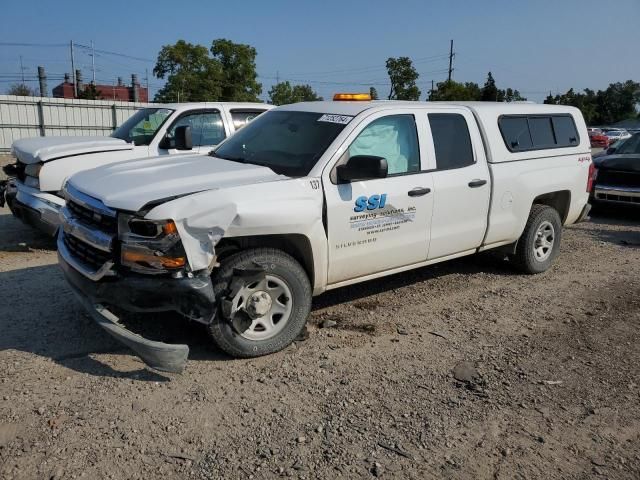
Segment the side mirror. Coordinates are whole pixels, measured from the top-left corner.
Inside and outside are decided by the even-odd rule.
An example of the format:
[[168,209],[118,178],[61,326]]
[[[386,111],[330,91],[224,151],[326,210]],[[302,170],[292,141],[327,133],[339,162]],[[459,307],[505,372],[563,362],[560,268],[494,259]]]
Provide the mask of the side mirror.
[[345,164],[339,165],[336,168],[338,180],[343,182],[358,181],[388,177],[388,164],[386,159],[382,157],[363,155],[358,155],[349,158]]
[[607,155],[610,155],[615,153],[617,149],[616,147],[609,147],[606,151]]
[[189,126],[177,126],[174,131],[174,148],[178,150],[191,150],[193,147],[191,127]]

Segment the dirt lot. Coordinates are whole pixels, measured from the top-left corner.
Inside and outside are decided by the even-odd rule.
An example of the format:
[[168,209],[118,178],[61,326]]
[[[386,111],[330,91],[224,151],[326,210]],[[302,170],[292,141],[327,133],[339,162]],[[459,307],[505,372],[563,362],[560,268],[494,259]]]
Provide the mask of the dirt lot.
[[[315,299],[308,339],[278,354],[254,360],[233,360],[209,348],[205,330],[168,315],[140,317],[134,323],[157,337],[189,342],[193,354],[184,375],[155,374],[86,318],[62,280],[52,243],[18,223],[3,209],[0,216],[0,479],[254,478],[288,477],[314,479],[353,478],[640,478],[640,213],[599,213],[591,222],[566,229],[560,259],[551,271],[537,277],[522,276],[491,255],[476,256],[336,291]],[[336,321],[335,327],[319,328],[326,319]]]

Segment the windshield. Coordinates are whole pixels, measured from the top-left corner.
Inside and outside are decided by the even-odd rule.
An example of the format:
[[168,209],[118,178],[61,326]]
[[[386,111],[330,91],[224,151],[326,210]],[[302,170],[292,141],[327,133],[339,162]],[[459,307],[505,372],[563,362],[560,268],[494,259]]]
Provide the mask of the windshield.
[[146,108],[138,111],[113,132],[111,136],[128,142],[132,142],[136,145],[149,145],[159,129],[167,119],[173,112],[173,110],[164,108]]
[[213,151],[212,155],[219,158],[269,167],[276,173],[294,177],[307,175],[331,143],[343,129],[352,117],[329,115],[319,113],[292,111],[270,111],[259,116]]
[[629,138],[622,143],[617,149],[615,153],[618,154],[640,154],[640,134],[635,134]]

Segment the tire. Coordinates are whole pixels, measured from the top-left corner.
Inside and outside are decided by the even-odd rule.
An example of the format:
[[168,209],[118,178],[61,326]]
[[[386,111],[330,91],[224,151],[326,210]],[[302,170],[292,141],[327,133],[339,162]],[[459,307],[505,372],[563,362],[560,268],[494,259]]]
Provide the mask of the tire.
[[528,274],[537,274],[548,270],[559,253],[562,233],[562,224],[559,214],[554,208],[539,204],[534,204],[531,210],[524,230],[518,241],[515,254],[512,259],[519,269]]
[[[221,349],[233,357],[246,358],[258,357],[280,351],[292,343],[305,327],[311,307],[312,291],[309,279],[304,269],[293,257],[279,250],[271,248],[256,248],[236,253],[224,260],[213,278],[213,287],[219,307],[216,315],[208,326],[208,330],[215,344]],[[283,314],[277,322],[276,328],[270,323],[274,333],[268,332],[272,336],[265,338],[266,333],[258,331],[259,327],[266,328],[261,324],[256,324],[255,331],[251,328],[240,334],[227,318],[223,317],[220,307],[221,300],[229,296],[229,287],[235,269],[255,269],[257,264],[264,268],[269,285],[268,289],[274,285],[285,292],[276,301],[281,298],[288,313]],[[274,316],[267,314],[273,321]],[[283,299],[289,299],[291,305]],[[267,319],[263,325],[269,324]],[[284,320],[285,324],[279,325]]]

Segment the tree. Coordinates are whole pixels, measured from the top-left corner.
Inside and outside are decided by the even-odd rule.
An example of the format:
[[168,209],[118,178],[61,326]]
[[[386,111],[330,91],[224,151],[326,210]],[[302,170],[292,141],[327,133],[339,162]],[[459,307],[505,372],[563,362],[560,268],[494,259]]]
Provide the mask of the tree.
[[96,86],[92,83],[88,83],[82,91],[78,92],[77,98],[81,99],[92,100],[96,100],[101,99],[101,94],[97,91]]
[[311,86],[307,85],[297,85],[293,86],[287,81],[274,84],[269,91],[270,104],[281,105],[295,103],[305,101],[314,101],[323,100],[313,90]]
[[39,96],[37,92],[24,84],[13,84],[7,91],[7,95],[24,96]]
[[216,101],[221,99],[222,67],[218,61],[209,57],[209,51],[205,46],[188,43],[180,39],[176,44],[163,46],[158,55],[156,65],[153,70],[154,75],[159,79],[167,78],[166,85],[155,95],[155,101],[159,102]]
[[640,83],[629,80],[625,82],[612,83],[604,90],[595,91],[587,88],[582,92],[575,92],[572,87],[565,94],[558,94],[554,96],[550,93],[545,100],[545,103],[573,106],[580,109],[588,125],[605,125],[614,123],[638,116],[636,106],[640,101]]
[[369,94],[372,100],[378,100],[379,98],[378,93],[375,87],[370,87],[369,92]]
[[481,96],[480,100],[485,101],[503,101],[500,97],[500,93],[496,85],[495,81],[491,72],[488,72],[487,79],[481,91]]
[[481,95],[481,91],[478,84],[471,82],[461,83],[447,80],[443,82],[439,82],[436,87],[431,93],[428,100],[435,101],[475,101],[480,100]]
[[226,39],[218,39],[213,41],[210,50],[214,58],[222,67],[221,101],[241,101],[254,102],[259,100],[258,97],[262,92],[262,86],[257,80],[257,76],[255,60],[257,53],[255,48],[245,44],[238,44]]
[[419,75],[413,66],[410,58],[406,57],[401,57],[395,58],[391,57],[386,60],[386,66],[391,83],[391,87],[388,99],[405,100],[418,100],[421,93],[416,84]]
[[498,96],[502,96],[505,102],[522,101],[526,101],[527,99],[526,98],[521,96],[520,92],[516,89],[517,90],[510,89],[512,88],[507,88],[506,91],[501,91],[502,93]]

